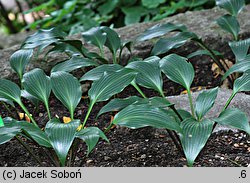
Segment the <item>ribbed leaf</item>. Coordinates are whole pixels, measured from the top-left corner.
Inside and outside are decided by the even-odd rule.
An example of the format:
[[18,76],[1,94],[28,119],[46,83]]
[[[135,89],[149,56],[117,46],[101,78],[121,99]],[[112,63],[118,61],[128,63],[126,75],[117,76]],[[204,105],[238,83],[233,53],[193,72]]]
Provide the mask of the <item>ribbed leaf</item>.
[[65,72],[53,72],[51,75],[52,88],[53,92],[55,95],[63,104],[70,112],[71,116],[72,119],[73,117],[74,111],[76,107],[79,103],[82,95],[81,86],[78,80],[70,74]]
[[235,42],[229,42],[229,46],[230,46],[236,58],[236,62],[244,61],[245,57],[246,58],[250,45],[250,38],[248,39],[242,40]]
[[240,62],[233,65],[224,75],[222,79],[223,80],[231,74],[237,72],[241,73],[246,71],[250,69],[250,61],[245,61],[247,62],[243,61],[245,62]]
[[178,24],[178,25],[171,23],[167,23],[165,24],[158,24],[148,29],[143,33],[137,37],[136,41],[144,41],[148,40],[165,35],[166,34],[169,32],[174,31],[179,31],[184,32],[182,31],[187,31],[187,29],[184,25]]
[[51,82],[49,77],[47,76],[46,75],[43,70],[36,68],[29,72],[25,74],[24,74],[22,82],[25,90],[29,93],[34,96],[40,100],[47,106],[48,106],[48,101],[51,91]]
[[[193,52],[187,56],[188,59],[192,58],[196,56],[205,55],[212,56],[212,55],[209,51],[205,50],[198,50],[194,52]],[[212,50],[214,54],[218,56],[222,56],[223,55],[219,52],[214,50]]]
[[136,77],[136,83],[147,88],[153,89],[157,91],[161,94],[163,94],[162,85],[163,87],[163,81],[161,75],[161,71],[158,64],[157,65],[155,64],[143,61],[136,61],[138,62],[133,62],[127,65],[126,68],[130,68],[138,72],[138,75]]
[[162,59],[157,56],[151,56],[147,58],[142,61],[150,63],[157,65],[159,65],[159,61]]
[[169,51],[174,48],[178,48],[183,45],[188,41],[194,39],[198,39],[197,35],[191,32],[181,32],[170,38],[163,38],[161,39],[155,44],[151,53],[151,55],[158,55],[163,54]]
[[77,69],[89,66],[96,66],[98,65],[95,61],[85,58],[77,56],[73,56],[71,59],[64,62],[58,64],[52,68],[51,72],[55,72],[60,71],[70,72]]
[[101,50],[104,45],[106,41],[107,35],[101,31],[100,27],[95,27],[83,33],[82,34],[83,37],[85,41],[96,46]]
[[118,98],[113,99],[103,107],[102,108],[99,112],[98,115],[99,116],[107,112],[115,111],[119,111],[124,108],[138,101],[140,101],[144,99],[136,96],[132,96],[127,98],[122,99]]
[[240,110],[236,108],[229,108],[227,109],[221,113],[219,117],[214,119],[213,120],[218,123],[222,125],[224,125],[235,128],[241,130],[242,130],[250,134],[250,131],[249,120],[246,114]]
[[236,41],[238,39],[238,35],[240,30],[240,26],[238,21],[236,17],[229,15],[225,15],[217,19],[217,23],[221,28],[227,32],[231,33]]
[[166,75],[169,79],[177,83],[178,83],[184,87],[188,90],[189,90],[194,78],[194,69],[191,63],[188,63],[186,58],[180,56],[175,54],[171,54],[163,58],[160,62],[160,66],[162,70]]
[[25,90],[21,90],[21,97],[25,98],[35,105],[35,107],[38,107],[40,100],[36,97],[32,95]]
[[78,132],[77,131],[76,137],[81,139],[86,143],[88,147],[88,151],[87,154],[89,154],[93,149],[96,145],[99,140],[99,138],[101,138],[107,141],[108,143],[109,141],[105,135],[99,128],[95,127],[87,127],[89,128],[85,128]]
[[33,50],[29,49],[22,49],[15,52],[15,53],[11,55],[10,60],[10,64],[13,70],[18,74],[19,78],[22,78],[24,72],[27,65],[30,61],[33,54]]
[[100,79],[104,73],[104,72],[108,73],[117,71],[123,68],[121,65],[115,64],[103,64],[105,65],[101,65],[89,71],[82,76],[79,81],[90,80],[90,81],[94,81]]
[[57,118],[50,120],[46,125],[45,130],[46,134],[47,134],[51,144],[53,147],[63,167],[65,164],[66,158],[69,150],[72,144],[76,134],[76,130],[79,125],[80,125],[80,121],[78,120],[71,121],[70,123],[65,124],[60,122],[59,119],[55,119]]
[[212,132],[213,126],[214,123],[212,121],[205,119],[204,121],[200,122],[199,122],[192,118],[184,120],[181,124],[182,132],[180,136],[181,141],[184,152],[189,166],[192,166],[196,158],[207,142]]
[[120,92],[127,86],[132,82],[136,75],[136,73],[131,69],[123,68],[125,69],[120,70],[116,72],[109,73],[105,73],[99,80],[93,82],[92,86],[89,91],[88,94],[92,103],[94,103],[107,100],[112,96]]
[[202,91],[204,92],[200,93],[196,100],[195,111],[197,117],[199,121],[205,116],[205,115],[213,106],[218,93],[218,87],[215,88],[207,91]]
[[21,130],[19,126],[17,125],[15,119],[14,121],[10,118],[4,118],[3,121],[4,126],[0,127],[0,145],[5,143],[9,141],[14,137],[20,132],[21,132]]
[[15,106],[13,102],[13,101],[3,98],[0,98],[0,102],[4,102],[10,105],[15,108]]
[[14,83],[8,80],[4,79],[0,79],[0,98],[2,98],[19,103],[21,102],[21,91],[19,87]]
[[236,93],[244,91],[250,91],[250,70],[249,70],[246,72],[240,77],[235,80],[233,88],[233,92]]
[[245,4],[245,0],[216,0],[216,5],[228,11],[231,15],[236,16],[238,15],[240,11],[244,8]]
[[167,111],[163,109],[150,106],[151,105],[131,105],[125,108],[115,115],[113,122],[113,124],[128,127],[134,129],[140,128],[148,126],[156,128],[164,128],[177,131],[180,132],[180,128],[179,124],[175,121],[174,117]]

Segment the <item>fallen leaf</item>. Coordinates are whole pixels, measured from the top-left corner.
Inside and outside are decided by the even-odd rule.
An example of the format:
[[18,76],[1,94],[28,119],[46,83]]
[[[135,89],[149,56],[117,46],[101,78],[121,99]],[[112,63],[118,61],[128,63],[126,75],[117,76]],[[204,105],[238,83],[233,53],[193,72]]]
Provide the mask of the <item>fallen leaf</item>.
[[18,113],[19,119],[22,120],[24,119],[24,113]]
[[68,123],[72,120],[70,119],[72,118],[63,116],[63,122],[67,124]]

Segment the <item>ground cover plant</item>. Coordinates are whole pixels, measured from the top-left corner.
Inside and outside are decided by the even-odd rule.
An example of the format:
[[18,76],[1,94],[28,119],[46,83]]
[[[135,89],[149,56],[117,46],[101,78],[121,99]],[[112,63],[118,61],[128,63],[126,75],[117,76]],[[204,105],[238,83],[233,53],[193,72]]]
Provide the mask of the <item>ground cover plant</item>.
[[[236,64],[229,69],[223,59],[221,63],[222,55],[206,46],[198,36],[188,31],[184,25],[176,25],[169,23],[151,28],[137,38],[137,41],[145,41],[173,31],[181,31],[172,37],[160,39],[152,50],[152,57],[145,59],[131,59],[124,64],[120,62],[124,47],[131,51],[131,42],[122,42],[118,34],[110,28],[104,26],[93,28],[82,34],[85,41],[97,47],[98,52],[89,52],[79,40],[68,40],[65,33],[56,28],[41,30],[26,39],[21,48],[10,57],[10,65],[20,78],[20,86],[8,80],[1,79],[0,86],[0,101],[4,102],[7,109],[9,105],[15,107],[13,101],[19,105],[31,121],[31,123],[11,118],[0,119],[1,145],[15,137],[32,155],[32,150],[21,140],[20,136],[32,141],[45,148],[53,149],[58,158],[53,158],[54,165],[70,166],[75,159],[76,149],[79,144],[79,138],[87,144],[89,152],[94,148],[100,137],[108,141],[103,132],[95,127],[85,127],[94,105],[99,102],[106,101],[120,92],[126,87],[131,84],[143,98],[134,95],[124,99],[115,98],[101,109],[97,117],[108,112],[119,111],[107,128],[106,132],[110,131],[114,124],[134,129],[150,126],[150,127],[166,129],[177,148],[186,157],[188,166],[192,166],[196,158],[207,142],[217,124],[221,124],[245,131],[249,136],[250,130],[248,117],[239,109],[227,107],[238,92],[250,91],[249,78],[249,57],[248,52],[250,43],[248,39],[239,41],[238,37],[239,27],[236,17],[244,6],[244,1],[227,0],[223,1],[218,0],[217,4],[232,14],[219,18],[217,22],[221,27],[233,35],[234,41],[229,43],[236,58]],[[194,79],[194,69],[187,59],[200,54],[208,54],[225,73],[223,79],[230,76],[232,89],[232,94],[217,118],[208,119],[205,115],[213,107],[218,91],[218,87],[200,93],[194,104],[191,92],[191,85]],[[70,59],[53,66],[49,77],[40,69],[35,69],[25,73],[25,69],[37,49],[38,56],[46,47],[50,48],[47,54],[52,54],[56,52],[62,52],[68,55]],[[170,80],[183,86],[187,91],[191,112],[180,109],[176,109],[174,104],[168,101],[164,93],[162,73]],[[48,122],[44,127],[37,123],[22,102],[21,97],[30,100],[36,107],[39,102],[44,103],[48,116]],[[92,85],[88,92],[88,99],[89,103],[88,110],[83,120],[74,118],[74,112],[82,96],[80,82],[92,81]],[[70,118],[65,124],[50,114],[49,97],[51,93],[69,110]],[[190,39],[196,42],[204,49],[191,54],[187,58],[174,54],[166,54],[173,48],[178,48]],[[78,79],[69,73],[75,70],[89,66],[93,68]],[[142,92],[141,87],[155,90],[158,94],[149,98]],[[105,58],[104,47],[108,48],[112,55],[112,59]],[[38,162],[38,157],[34,156]]]

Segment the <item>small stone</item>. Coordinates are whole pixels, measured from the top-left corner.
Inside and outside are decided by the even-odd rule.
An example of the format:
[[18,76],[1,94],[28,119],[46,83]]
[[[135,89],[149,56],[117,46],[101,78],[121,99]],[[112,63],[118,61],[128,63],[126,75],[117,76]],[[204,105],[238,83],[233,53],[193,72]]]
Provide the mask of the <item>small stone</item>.
[[44,114],[43,113],[39,113],[39,117],[43,117]]
[[250,147],[249,148],[248,146],[247,151],[250,152]]
[[144,159],[146,158],[146,154],[142,154],[144,155],[140,155],[142,156],[139,158]]
[[111,159],[109,156],[104,156],[104,160],[107,161]]
[[89,164],[93,162],[93,161],[94,160],[90,159],[85,162],[88,164]]
[[235,143],[233,146],[237,148],[239,147],[239,144]]
[[241,146],[245,144],[244,143],[240,143]]
[[220,157],[221,161],[222,160],[226,159],[224,157]]

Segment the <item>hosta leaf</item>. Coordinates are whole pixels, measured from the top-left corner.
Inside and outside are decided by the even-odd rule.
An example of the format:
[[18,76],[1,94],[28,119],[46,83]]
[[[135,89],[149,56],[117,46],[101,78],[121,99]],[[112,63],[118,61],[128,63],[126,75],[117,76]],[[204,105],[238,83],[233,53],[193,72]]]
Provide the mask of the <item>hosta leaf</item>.
[[216,5],[228,11],[231,15],[236,16],[238,15],[240,11],[244,8],[245,4],[245,0],[216,0]]
[[3,98],[0,98],[0,102],[4,102],[10,105],[15,108],[15,106],[13,102],[13,101]]
[[166,128],[172,130],[174,130],[180,132],[180,128],[179,124],[175,121],[174,117],[169,114],[172,114],[163,109],[150,106],[150,105],[145,104],[143,105],[131,105],[125,108],[115,115],[113,122],[114,125],[118,125],[128,127],[134,129],[150,126],[150,127],[159,128]]
[[105,46],[107,46],[112,53],[113,54],[115,55],[118,50],[119,49],[121,45],[121,41],[119,36],[115,31],[108,27],[103,26],[102,28],[101,26],[101,30],[105,33],[106,33],[106,37],[107,37],[105,44]]
[[229,15],[225,15],[217,19],[217,22],[220,27],[224,30],[232,34],[235,40],[239,39],[238,38],[238,35],[240,30],[240,26],[238,21],[236,17]]
[[29,72],[25,74],[24,74],[22,82],[24,87],[26,91],[40,100],[47,106],[48,106],[48,101],[51,91],[51,82],[49,77],[47,76],[46,75],[43,70],[36,68]]
[[99,116],[107,112],[114,111],[118,111],[138,101],[140,101],[144,99],[136,96],[132,96],[127,98],[122,99],[118,98],[113,99],[103,107],[102,108],[99,112],[98,115]]
[[184,120],[181,124],[182,132],[180,136],[181,141],[184,152],[189,166],[192,166],[196,158],[207,142],[212,132],[213,126],[214,123],[211,121],[206,119],[201,122],[199,122],[192,118]]
[[4,125],[4,123],[2,117],[0,115],[0,127],[3,127]]
[[240,77],[235,80],[233,88],[233,91],[235,94],[239,92],[246,91],[250,91],[250,70],[249,70],[246,72]]
[[71,121],[70,123],[65,124],[60,122],[59,119],[55,119],[57,118],[50,120],[46,125],[45,130],[46,134],[47,134],[51,144],[57,155],[63,167],[65,164],[66,158],[69,150],[72,144],[76,134],[76,130],[79,125],[80,125],[80,121],[78,120]]
[[218,87],[215,88],[207,91],[202,91],[204,92],[200,93],[196,100],[195,111],[197,117],[199,121],[205,116],[205,115],[213,106],[218,93]]
[[40,100],[36,97],[32,95],[25,90],[21,90],[21,97],[26,98],[27,99],[35,105],[35,107],[38,107]]
[[246,131],[249,135],[250,133],[250,131],[249,120],[246,114],[240,110],[236,108],[229,108],[227,109],[221,113],[219,117],[214,119],[213,120],[218,123],[222,125],[224,125],[235,128],[241,130]]
[[107,0],[105,3],[98,7],[98,11],[103,15],[106,15],[110,13],[118,6],[119,0]]
[[143,33],[137,37],[136,41],[144,41],[148,40],[165,35],[166,34],[169,32],[174,31],[179,31],[184,32],[182,31],[187,31],[187,29],[184,25],[178,24],[177,25],[172,23],[167,23],[165,24],[158,24],[148,29]]
[[21,91],[19,87],[14,83],[8,80],[4,79],[0,79],[0,98],[1,98],[19,103],[21,102]]
[[107,100],[112,96],[120,92],[127,86],[132,82],[136,75],[136,73],[131,69],[123,68],[125,69],[120,70],[116,72],[109,73],[105,73],[99,80],[93,82],[92,86],[89,91],[88,94],[92,103],[94,103]]
[[[205,55],[212,56],[212,55],[209,51],[205,50],[198,50],[188,55],[187,58],[189,59],[194,57],[197,56]],[[214,50],[212,50],[214,54],[218,56],[222,56],[223,55],[219,52]]]
[[151,56],[147,58],[142,61],[150,63],[157,65],[159,65],[159,61],[162,59],[157,56]]
[[79,103],[82,95],[81,86],[78,80],[70,74],[69,73],[58,71],[60,72],[53,72],[51,75],[52,88],[53,92],[58,99],[62,102],[65,107],[70,111],[71,117],[73,119],[74,110]]
[[109,141],[105,135],[99,128],[95,127],[87,127],[89,128],[85,128],[78,132],[77,131],[76,137],[80,138],[81,139],[86,143],[88,147],[88,151],[87,154],[89,154],[93,149],[96,145],[99,140],[99,138],[101,138],[107,141],[108,143]]
[[105,35],[100,28],[101,27],[95,27],[83,33],[82,34],[83,37],[85,41],[96,46],[101,50],[104,45],[106,41],[107,35],[106,37],[106,33]]
[[101,65],[89,71],[82,76],[79,81],[89,80],[91,81],[95,81],[101,78],[104,73],[104,72],[108,73],[117,71],[123,68],[121,65],[115,64],[103,64],[105,65]]
[[19,78],[22,78],[24,72],[27,65],[30,61],[33,54],[33,50],[29,49],[23,49],[16,51],[12,56],[11,54],[10,60],[10,64],[13,70],[18,74]]
[[0,145],[5,143],[9,141],[18,134],[21,130],[19,126],[17,125],[16,121],[10,118],[4,118],[3,120],[4,126],[0,127]]
[[244,61],[245,57],[246,58],[250,45],[250,39],[244,39],[246,40],[242,40],[235,42],[237,41],[233,42],[229,42],[229,46],[230,46],[236,58],[236,62]]
[[150,9],[151,8],[155,8],[159,6],[160,4],[165,2],[167,0],[142,0],[142,5]]
[[125,15],[125,25],[133,24],[134,23],[138,23],[140,21],[141,17],[147,14],[148,13],[146,8],[145,8],[141,6],[134,6],[130,7],[124,7],[123,6],[122,11]]
[[250,69],[250,61],[245,61],[247,62],[243,61],[245,62],[240,62],[233,65],[224,75],[222,79],[223,80],[231,74],[237,72],[241,73],[246,71]]
[[188,63],[186,58],[180,56],[175,54],[171,54],[163,58],[160,62],[160,66],[162,70],[166,75],[169,79],[177,83],[178,83],[184,87],[188,90],[190,90],[191,83],[193,82],[194,76],[194,69],[191,63]]
[[163,54],[169,51],[174,48],[178,48],[183,45],[188,41],[194,39],[198,39],[197,35],[191,32],[181,32],[170,38],[163,38],[161,39],[155,44],[151,53],[151,55],[158,55]]
[[147,88],[153,89],[159,92],[159,93],[163,95],[163,89],[162,91],[163,81],[161,75],[161,71],[158,65],[151,63],[143,61],[139,61],[135,62],[132,62],[126,66],[126,68],[130,68],[138,72],[138,75],[136,77],[136,83]]
[[98,64],[94,61],[87,58],[85,58],[78,56],[73,56],[71,59],[64,62],[58,64],[52,68],[51,72],[55,72],[60,71],[70,72],[77,69],[89,66],[97,66]]

